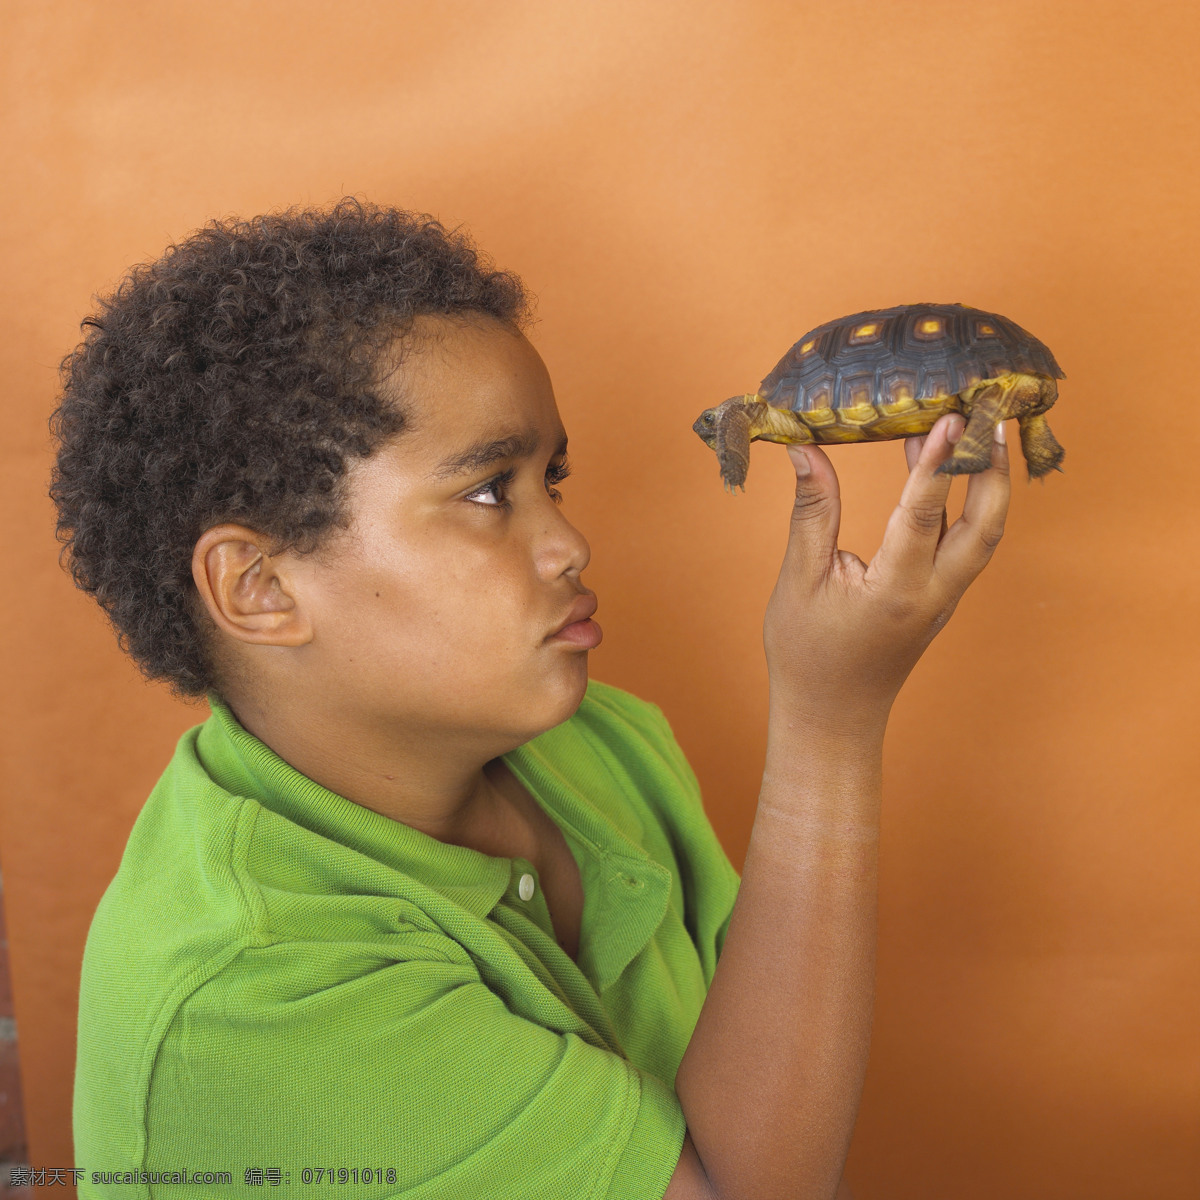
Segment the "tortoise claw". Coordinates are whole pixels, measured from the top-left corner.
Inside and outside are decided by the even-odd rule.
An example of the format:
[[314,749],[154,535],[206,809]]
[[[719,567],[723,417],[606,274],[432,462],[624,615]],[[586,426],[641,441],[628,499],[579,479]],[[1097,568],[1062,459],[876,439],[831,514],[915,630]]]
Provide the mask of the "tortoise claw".
[[974,474],[987,470],[991,465],[990,454],[986,456],[966,455],[960,456],[956,454],[949,458],[933,471],[934,475],[940,474],[954,476],[964,474]]

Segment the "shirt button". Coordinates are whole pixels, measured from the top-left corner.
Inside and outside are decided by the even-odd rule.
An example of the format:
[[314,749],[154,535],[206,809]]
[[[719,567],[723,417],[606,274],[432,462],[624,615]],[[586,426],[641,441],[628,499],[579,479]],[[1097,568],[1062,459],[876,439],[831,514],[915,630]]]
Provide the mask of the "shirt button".
[[519,896],[523,900],[527,901],[531,899],[534,894],[535,888],[535,881],[531,874],[526,873],[521,876],[518,887]]

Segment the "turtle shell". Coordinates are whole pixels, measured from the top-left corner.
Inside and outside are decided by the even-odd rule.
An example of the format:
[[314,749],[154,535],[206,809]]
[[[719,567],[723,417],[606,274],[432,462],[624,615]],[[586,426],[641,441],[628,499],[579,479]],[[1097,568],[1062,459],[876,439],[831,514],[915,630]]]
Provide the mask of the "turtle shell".
[[1043,374],[1057,379],[1066,378],[1049,349],[1025,330],[1003,316],[958,304],[925,303],[861,312],[823,324],[801,337],[761,384],[758,397],[774,407],[803,411],[821,407],[838,408],[955,394],[971,384],[1009,372]]

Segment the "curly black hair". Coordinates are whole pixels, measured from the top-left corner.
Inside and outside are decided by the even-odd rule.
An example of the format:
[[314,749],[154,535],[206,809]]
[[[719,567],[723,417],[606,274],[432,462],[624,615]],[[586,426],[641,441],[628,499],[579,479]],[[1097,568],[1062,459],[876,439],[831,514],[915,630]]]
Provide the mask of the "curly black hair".
[[248,525],[272,540],[271,552],[313,553],[331,528],[348,526],[344,480],[347,468],[408,428],[412,415],[383,391],[385,349],[396,346],[418,315],[481,313],[523,330],[531,319],[532,298],[516,275],[494,270],[465,233],[447,230],[431,216],[344,199],[328,209],[291,209],[245,220],[215,221],[131,272],[81,325],[85,339],[61,362],[62,396],[48,423],[58,444],[49,493],[57,508],[57,534],[76,586],[95,596],[144,678],[166,681],[181,700],[225,691],[213,641],[216,627],[204,608],[190,571],[194,544],[205,529],[228,520]]

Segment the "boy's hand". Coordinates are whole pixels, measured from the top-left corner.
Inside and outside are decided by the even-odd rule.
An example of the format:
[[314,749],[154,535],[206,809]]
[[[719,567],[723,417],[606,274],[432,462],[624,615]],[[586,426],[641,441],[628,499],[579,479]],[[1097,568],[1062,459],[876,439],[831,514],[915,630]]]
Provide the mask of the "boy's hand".
[[876,555],[869,564],[837,546],[840,521],[840,494],[837,476],[826,453],[816,445],[786,447],[797,471],[796,498],[784,561],[765,613],[764,636],[772,704],[810,723],[823,736],[855,736],[867,731],[882,733],[895,696],[922,653],[951,616],[962,594],[988,562],[1002,535],[1010,497],[1008,447],[993,442],[991,468],[969,476],[962,516],[947,530],[945,504],[953,477],[932,473],[954,451],[947,435],[955,428],[960,437],[964,418],[954,413],[938,420],[927,436],[904,439],[910,474]]

